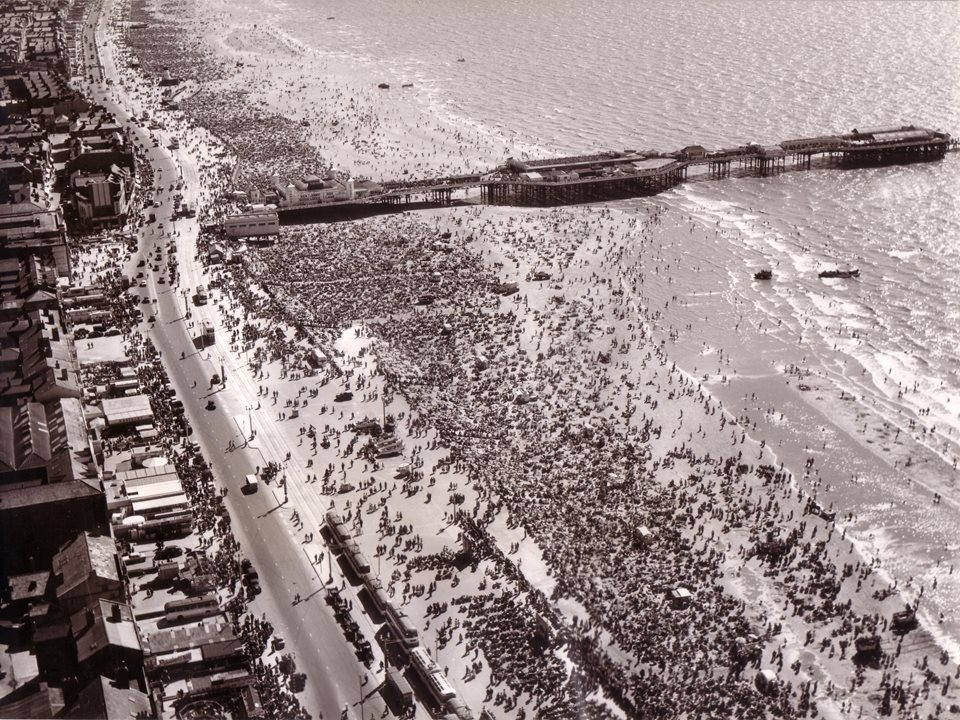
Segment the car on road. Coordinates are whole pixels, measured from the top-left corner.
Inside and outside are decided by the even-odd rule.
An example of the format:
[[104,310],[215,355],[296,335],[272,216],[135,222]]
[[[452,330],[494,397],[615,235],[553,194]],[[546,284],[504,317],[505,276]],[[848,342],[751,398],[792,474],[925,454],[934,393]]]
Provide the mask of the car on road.
[[145,281],[146,280],[141,279],[139,283],[139,287],[146,287],[147,285]]
[[150,302],[150,298],[148,297],[143,297],[141,303],[142,304],[149,304]]
[[166,545],[155,552],[155,559],[163,560],[175,558],[180,556],[183,554],[183,550],[180,546],[174,545]]

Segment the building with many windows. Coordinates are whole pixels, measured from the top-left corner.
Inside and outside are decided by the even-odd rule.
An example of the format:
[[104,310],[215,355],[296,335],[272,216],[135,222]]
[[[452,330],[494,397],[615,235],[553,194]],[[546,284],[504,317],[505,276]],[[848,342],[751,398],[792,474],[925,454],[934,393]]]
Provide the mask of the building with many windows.
[[275,235],[279,233],[279,216],[275,209],[262,208],[249,211],[225,218],[223,222],[224,231],[228,237],[248,237],[266,235]]

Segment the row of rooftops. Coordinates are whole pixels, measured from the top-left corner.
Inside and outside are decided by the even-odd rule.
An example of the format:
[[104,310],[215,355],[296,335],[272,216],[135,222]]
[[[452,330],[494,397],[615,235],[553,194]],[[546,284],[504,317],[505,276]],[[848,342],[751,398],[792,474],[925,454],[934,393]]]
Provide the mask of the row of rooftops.
[[[6,307],[9,302],[21,307],[23,302],[42,302],[41,307],[56,307],[59,284],[57,274],[55,269],[40,262],[39,258],[32,255],[25,258],[12,258],[0,259],[0,308]],[[0,309],[0,318],[6,314]]]
[[6,123],[0,123],[0,148],[11,146],[14,151],[8,159],[0,151],[0,242],[3,246],[0,256],[21,256],[35,250],[54,260],[60,275],[69,275],[70,259],[65,240],[65,228],[59,208],[52,206],[45,187],[45,175],[51,170],[61,179],[63,197],[75,204],[78,218],[83,203],[91,204],[91,187],[102,182],[117,188],[113,193],[117,200],[108,207],[96,206],[97,221],[116,219],[126,212],[126,198],[130,197],[135,169],[135,157],[125,130],[112,114],[100,108],[70,101],[52,108],[44,115],[17,116],[11,112]]
[[53,556],[51,571],[27,573],[11,577],[7,601],[11,608],[27,608],[34,652],[41,677],[58,683],[64,677],[77,677],[83,683],[72,698],[62,688],[53,691],[45,684],[38,685],[34,693],[19,696],[15,702],[0,705],[0,716],[47,717],[44,703],[55,703],[66,710],[54,714],[58,717],[90,717],[153,716],[153,709],[149,696],[138,686],[143,674],[143,641],[131,606],[125,602],[124,580],[115,541],[109,536],[82,531]]
[[[99,490],[99,483],[88,465],[89,451],[85,421],[80,402],[74,399],[65,399],[42,404],[34,402],[15,407],[0,407],[0,477],[17,479],[17,488],[35,487],[37,483],[45,484],[67,483],[77,481],[93,484]],[[24,501],[14,495],[12,483],[7,482],[0,491],[6,508]]]
[[[43,54],[58,55],[63,36],[62,29],[63,25],[55,3],[45,7],[42,3],[0,3],[0,51],[6,50],[8,55],[12,60],[20,62],[28,61],[36,58],[36,51],[41,50]],[[47,46],[52,46],[52,50],[47,50]]]
[[[41,567],[49,570],[14,575],[6,588],[0,582],[0,612],[30,633],[41,681],[31,681],[0,702],[0,717],[153,717],[157,711],[143,684],[143,643],[125,587],[125,572],[114,540],[108,533],[105,499],[81,398],[76,353],[63,317],[61,277],[69,277],[70,267],[62,214],[45,204],[44,176],[52,169],[82,190],[99,181],[131,182],[134,166],[122,127],[104,112],[93,112],[69,88],[59,70],[63,65],[63,19],[75,4],[54,0],[0,2],[0,64],[15,64],[15,74],[0,70],[0,299],[0,561],[7,572]],[[62,512],[63,523],[51,516],[49,528],[39,527],[51,513]],[[54,146],[63,151],[59,168],[51,157]],[[11,547],[11,533],[20,540]],[[64,536],[72,539],[57,547]]]
[[9,258],[0,260],[0,496],[5,513],[40,504],[63,501],[99,493],[99,484],[88,438],[87,425],[82,405],[75,348],[62,323],[58,277],[53,269],[31,255],[25,259]]
[[43,402],[67,398],[81,398],[76,353],[72,340],[62,325],[59,313],[45,307],[22,312],[15,318],[0,320],[0,404],[12,404],[30,399]]
[[47,70],[31,70],[14,76],[7,76],[2,78],[14,95],[22,97],[33,107],[41,107],[53,105],[57,101],[66,96],[72,95],[72,92],[63,80],[62,76]]

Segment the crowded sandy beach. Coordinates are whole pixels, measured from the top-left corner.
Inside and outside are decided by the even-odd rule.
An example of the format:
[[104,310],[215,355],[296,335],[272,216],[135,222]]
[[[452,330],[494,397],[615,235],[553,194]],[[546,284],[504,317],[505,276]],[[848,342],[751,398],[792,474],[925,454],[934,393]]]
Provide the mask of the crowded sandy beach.
[[[322,605],[334,587],[345,594],[367,639],[382,639],[382,618],[324,529],[331,509],[341,517],[387,595],[411,619],[423,648],[474,717],[512,718],[945,717],[960,710],[958,659],[923,604],[939,580],[900,583],[862,543],[858,518],[828,493],[842,462],[856,456],[859,472],[899,473],[925,456],[918,439],[886,465],[862,448],[855,435],[885,429],[841,422],[820,434],[817,413],[840,416],[836,399],[808,399],[802,388],[817,384],[800,347],[794,357],[765,355],[762,340],[729,317],[711,317],[708,284],[697,276],[710,250],[694,257],[678,248],[699,222],[654,199],[554,209],[467,206],[396,214],[350,222],[283,226],[271,243],[238,243],[215,236],[212,226],[238,210],[232,192],[265,186],[273,175],[333,172],[379,180],[485,170],[506,158],[538,152],[431,116],[415,103],[381,91],[350,60],[309,51],[274,27],[256,25],[253,11],[179,2],[144,3],[104,2],[101,54],[115,100],[133,116],[163,117],[164,133],[179,138],[176,164],[200,217],[149,233],[152,244],[174,239],[181,267],[169,292],[187,297],[206,286],[211,302],[176,319],[195,335],[204,321],[216,328],[216,343],[195,353],[220,380],[177,389],[216,406],[224,442],[202,450],[257,469],[268,499],[303,558],[287,584],[249,601],[249,610],[271,619],[278,603]],[[326,696],[309,672],[299,701],[277,711],[330,717],[336,709],[363,714],[354,686]],[[97,245],[76,254],[90,282],[119,282],[117,255]],[[405,660],[390,643],[376,642],[359,688],[382,686],[387,665]],[[175,111],[163,110],[156,80],[166,71],[188,87]],[[165,318],[144,321],[129,347],[161,341]],[[955,583],[952,553],[930,548],[944,583]],[[730,344],[755,342],[756,366],[731,361]],[[143,356],[174,373],[178,358],[146,348]],[[209,250],[226,243],[234,263],[214,263]],[[221,492],[239,492],[236,477],[215,477]],[[759,379],[777,388],[757,405]],[[285,634],[292,643],[309,630],[307,622]],[[148,29],[129,29],[115,21],[148,23]]]

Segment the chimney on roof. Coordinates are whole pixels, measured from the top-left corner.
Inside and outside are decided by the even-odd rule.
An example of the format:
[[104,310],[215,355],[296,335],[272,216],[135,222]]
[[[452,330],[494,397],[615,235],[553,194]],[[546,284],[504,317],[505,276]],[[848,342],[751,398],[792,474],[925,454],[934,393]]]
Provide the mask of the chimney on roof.
[[95,614],[93,608],[88,608],[85,613],[86,627],[88,628],[93,626],[95,622]]
[[121,606],[118,604],[113,604],[111,607],[111,620],[114,622],[121,622],[122,618],[121,613]]
[[116,684],[119,689],[129,689],[130,683],[130,671],[127,665],[124,661],[121,661],[117,670]]

